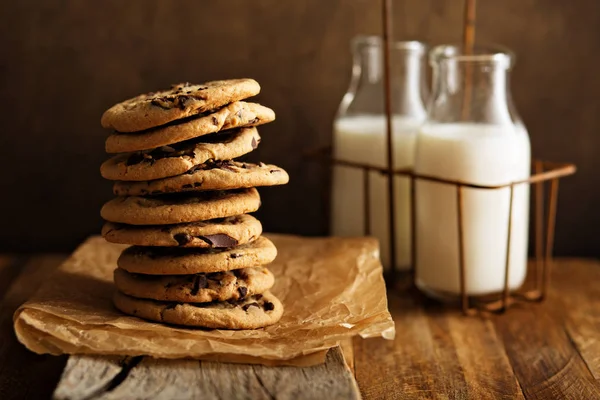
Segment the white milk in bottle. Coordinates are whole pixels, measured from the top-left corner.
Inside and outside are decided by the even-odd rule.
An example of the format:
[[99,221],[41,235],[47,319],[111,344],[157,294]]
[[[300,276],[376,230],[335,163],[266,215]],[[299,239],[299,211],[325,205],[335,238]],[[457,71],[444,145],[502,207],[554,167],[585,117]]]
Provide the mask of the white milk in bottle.
[[[386,121],[384,109],[383,58],[381,37],[359,36],[352,41],[353,60],[352,75],[348,90],[343,98],[333,125],[333,156],[337,159],[387,168],[387,152]],[[338,236],[365,236],[365,201],[368,200],[370,213],[369,234],[379,240],[381,260],[385,268],[390,268],[390,222],[387,179],[378,172],[369,172],[369,188],[367,198],[364,193],[364,174],[362,169],[336,165],[333,169],[331,199],[331,234]],[[423,74],[425,47],[422,43],[412,41],[404,42],[391,43],[391,79],[393,150],[394,168],[413,167],[414,145],[418,128],[425,118],[426,113],[423,101],[426,90]],[[394,177],[394,190],[396,269],[407,269],[410,265],[411,251],[410,184],[408,177]]]
[[[340,118],[334,124],[335,145],[334,154],[336,158],[386,167],[386,136],[385,117],[381,115],[360,115]],[[333,235],[344,236],[362,236],[364,231],[364,209],[363,176],[362,170],[337,165],[334,170],[332,193],[331,226]],[[390,265],[388,200],[387,193],[387,179],[378,172],[370,172],[370,189],[368,193],[370,204],[370,224],[371,234],[379,239],[382,262],[385,266]],[[405,269],[409,267],[411,246],[410,225],[410,183],[407,177],[396,177],[394,184],[395,193],[396,245],[396,263],[398,268]],[[414,147],[416,134],[422,120],[396,116],[393,120],[393,138],[394,144],[393,155],[395,168],[412,167],[414,158]]]
[[[416,173],[483,185],[500,185],[528,178],[530,174],[530,142],[525,128],[520,124],[497,125],[481,123],[428,123],[421,128],[416,147]],[[426,292],[455,295],[460,294],[456,187],[429,181],[418,181],[416,187],[417,285]],[[466,290],[469,295],[482,295],[502,291],[504,287],[505,267],[507,249],[510,188],[493,190],[485,189],[463,188],[463,220],[464,254],[466,277]],[[514,290],[521,286],[525,278],[527,260],[529,198],[529,185],[519,184],[514,187],[512,214],[511,245],[509,259],[509,287]]]

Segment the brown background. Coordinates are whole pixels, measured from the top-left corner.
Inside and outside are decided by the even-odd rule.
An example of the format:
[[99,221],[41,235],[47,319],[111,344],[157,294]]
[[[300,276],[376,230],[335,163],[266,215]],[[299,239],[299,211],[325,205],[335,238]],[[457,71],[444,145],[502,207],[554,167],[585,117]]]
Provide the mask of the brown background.
[[[98,126],[102,110],[122,99],[180,81],[199,81],[228,77],[255,77],[264,89],[258,100],[276,110],[278,121],[261,129],[264,140],[254,157],[288,168],[293,181],[286,187],[263,190],[263,208],[258,214],[268,230],[314,235],[327,233],[327,207],[328,175],[325,169],[302,161],[301,150],[330,143],[332,118],[348,82],[350,67],[349,41],[356,33],[379,33],[380,15],[378,0],[277,0],[161,1],[157,0],[65,1],[0,1],[0,136],[0,176],[4,191],[0,205],[1,214],[0,251],[67,250],[100,227],[99,208],[111,196],[110,185],[99,177],[98,167],[104,159],[103,142],[107,133]],[[556,252],[562,254],[600,256],[600,182],[596,175],[600,168],[600,81],[597,68],[600,62],[600,3],[596,0],[480,0],[478,12],[478,40],[502,43],[514,49],[518,57],[512,84],[516,104],[530,132],[536,157],[577,162],[579,173],[561,184]],[[395,0],[395,38],[423,40],[435,44],[460,40],[461,6],[460,0]]]

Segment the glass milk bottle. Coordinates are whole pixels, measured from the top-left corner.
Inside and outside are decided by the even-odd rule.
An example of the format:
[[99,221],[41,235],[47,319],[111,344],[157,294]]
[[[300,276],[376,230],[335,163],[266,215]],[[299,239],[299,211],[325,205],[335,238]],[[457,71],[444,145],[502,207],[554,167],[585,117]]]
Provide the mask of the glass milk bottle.
[[[428,107],[428,119],[420,129],[416,144],[415,173],[481,185],[501,185],[529,178],[530,173],[530,141],[526,130],[513,106],[509,86],[509,72],[512,66],[512,54],[503,48],[477,48],[468,56],[457,46],[439,46],[431,51],[430,60],[433,70],[433,92]],[[423,291],[438,297],[454,296],[460,294],[459,271],[459,247],[457,213],[457,190],[455,186],[419,179],[416,184],[416,283]],[[463,230],[466,291],[468,295],[483,295],[501,292],[504,286],[509,220],[510,188],[498,189],[463,188]],[[514,185],[508,283],[510,290],[518,289],[525,279],[527,260],[529,199],[529,187],[526,183]]]
[[[366,163],[386,167],[386,128],[384,106],[383,47],[381,38],[374,36],[359,36],[352,41],[353,63],[352,76],[348,90],[341,103],[334,124],[334,157],[350,161]],[[395,168],[413,167],[415,135],[426,114],[423,100],[425,87],[423,74],[425,46],[419,42],[393,42],[391,53],[391,72],[393,119],[393,155]],[[364,207],[363,170],[336,165],[333,172],[331,214],[331,231],[334,236],[364,236]],[[379,239],[382,264],[389,268],[390,260],[387,179],[377,172],[370,172],[370,234]],[[410,234],[410,206],[409,179],[405,177],[395,177],[395,210],[397,269],[408,269],[410,262],[411,239]]]

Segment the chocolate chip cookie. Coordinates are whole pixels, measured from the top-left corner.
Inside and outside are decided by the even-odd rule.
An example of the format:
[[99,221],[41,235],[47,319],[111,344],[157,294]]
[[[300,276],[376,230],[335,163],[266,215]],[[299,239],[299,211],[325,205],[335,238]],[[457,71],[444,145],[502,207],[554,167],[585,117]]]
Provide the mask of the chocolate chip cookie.
[[260,85],[254,79],[231,79],[195,84],[185,83],[173,85],[171,89],[140,95],[113,106],[104,113],[101,119],[101,126],[123,132],[136,132],[163,125],[172,121],[214,110],[227,104],[253,96],[260,92]]
[[265,265],[271,262],[276,258],[277,252],[276,248],[270,240],[262,236],[252,242],[231,248],[210,248],[206,249],[198,248],[180,248],[132,246],[123,251],[116,264],[121,268],[132,273],[159,275],[180,275],[226,271],[238,269]]
[[230,302],[192,303],[165,302],[135,298],[116,291],[113,301],[116,307],[124,313],[153,321],[177,325],[221,329],[255,329],[274,324],[280,319],[283,313],[283,305],[271,292],[267,291],[262,294],[247,297],[243,300]]
[[103,177],[110,180],[137,181],[153,180],[182,174],[199,165],[211,160],[228,160],[242,156],[257,148],[261,140],[256,128],[243,128],[214,134],[168,146],[162,146],[152,150],[122,154],[111,158],[103,163],[100,170]]
[[117,181],[112,188],[115,195],[122,196],[141,196],[156,193],[171,193],[192,191],[221,190],[280,185],[288,183],[289,177],[286,171],[274,165],[236,162],[230,160],[216,161],[210,161],[194,167],[184,174],[172,177],[149,181],[137,182]]
[[144,246],[185,247],[212,248],[230,248],[253,241],[261,235],[262,231],[261,223],[255,218],[247,214],[205,221],[201,221],[183,224],[169,225],[159,225],[141,226],[121,224],[106,222],[102,229],[102,235],[108,242]]
[[107,138],[105,148],[108,153],[117,153],[147,150],[196,138],[234,128],[256,126],[275,120],[275,113],[271,109],[256,103],[234,102],[210,113],[196,116],[186,119],[175,121],[167,125],[141,132],[129,133],[114,133]]
[[246,268],[223,272],[209,273],[203,273],[192,275],[155,275],[133,274],[119,268],[114,271],[114,281],[117,289],[123,293],[133,297],[164,301],[171,301],[191,303],[200,303],[216,301],[237,301],[256,294],[260,294],[271,288],[274,283],[273,274],[266,268]]
[[201,221],[232,216],[256,211],[260,206],[260,196],[255,188],[226,191],[218,191],[179,193],[153,197],[144,197],[134,196],[114,198],[106,203],[101,210],[101,215],[106,221],[134,225],[165,225]]

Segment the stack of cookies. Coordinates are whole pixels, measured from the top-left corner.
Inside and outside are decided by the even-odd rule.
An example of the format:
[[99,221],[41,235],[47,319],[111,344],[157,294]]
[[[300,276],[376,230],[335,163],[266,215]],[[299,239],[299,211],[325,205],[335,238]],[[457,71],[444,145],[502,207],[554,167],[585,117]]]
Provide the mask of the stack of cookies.
[[137,96],[112,107],[102,115],[101,126],[114,130],[106,142],[106,152],[115,154],[101,166],[102,177],[115,181],[113,189],[116,196],[102,207],[101,215],[107,221],[101,232],[108,242],[133,245],[120,254],[114,279],[117,290],[113,303],[124,313],[163,323],[221,329],[252,329],[276,323],[283,313],[282,303],[268,291],[274,285],[274,276],[265,266],[274,260],[277,252],[273,243],[263,236],[261,223],[248,213],[256,211],[262,203],[255,187],[285,184],[290,179],[284,170],[274,165],[246,163],[232,160],[254,150],[261,141],[256,126],[273,121],[275,117],[273,110],[258,104],[241,101],[260,92],[260,85],[251,78],[208,82],[200,85],[186,84],[175,85],[169,90]]

